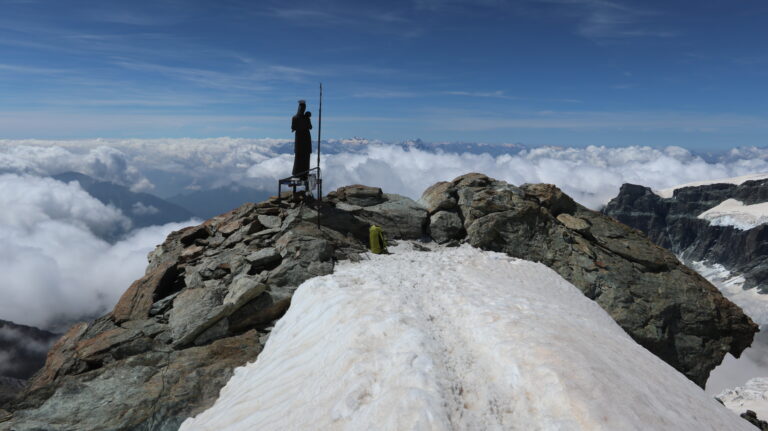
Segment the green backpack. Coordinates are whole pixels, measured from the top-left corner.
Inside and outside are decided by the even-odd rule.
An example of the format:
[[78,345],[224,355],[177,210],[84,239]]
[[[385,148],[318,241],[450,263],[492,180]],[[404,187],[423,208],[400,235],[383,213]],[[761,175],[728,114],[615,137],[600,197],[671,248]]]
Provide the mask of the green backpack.
[[384,237],[383,231],[381,227],[374,225],[370,225],[369,231],[370,249],[372,253],[377,254],[387,253],[387,246],[386,241]]

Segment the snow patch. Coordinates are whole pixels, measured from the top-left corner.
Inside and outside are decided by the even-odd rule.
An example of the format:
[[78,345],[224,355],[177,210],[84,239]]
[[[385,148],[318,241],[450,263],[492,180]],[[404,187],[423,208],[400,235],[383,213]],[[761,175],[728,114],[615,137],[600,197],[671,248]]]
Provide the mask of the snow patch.
[[338,264],[334,274],[309,280],[296,290],[290,309],[277,324],[257,361],[237,369],[212,408],[182,423],[181,430],[321,429],[326,430],[410,430],[593,429],[597,430],[668,429],[694,430],[751,429],[751,425],[723,407],[681,374],[634,342],[600,307],[546,266],[464,246],[427,252],[401,250],[392,255],[372,256],[367,262]]
[[708,180],[692,182],[679,185],[669,188],[653,191],[662,198],[669,198],[673,197],[674,191],[681,188],[688,187],[692,187],[715,184],[730,184],[739,185],[747,181],[756,180],[760,180],[768,178],[768,173],[762,173],[758,174],[753,174],[735,177],[712,180]]
[[[743,352],[740,357],[736,358],[729,353],[725,356],[722,363],[712,371],[706,385],[706,392],[713,396],[725,391],[736,390],[750,379],[760,376],[768,376],[768,340],[761,331],[755,337],[751,346]],[[744,290],[745,278],[728,270],[722,264],[713,264],[703,261],[695,261],[690,263],[691,268],[695,270],[720,290],[724,296],[740,307],[756,323],[760,326],[763,332],[768,325],[768,295],[760,294],[756,288]],[[747,409],[742,409],[735,404],[726,404],[737,413],[742,413]],[[765,401],[764,409],[768,410],[768,401]],[[736,387],[737,389],[727,389]]]
[[754,378],[748,381],[744,386],[726,390],[721,393],[717,396],[727,407],[736,412],[741,413],[747,410],[755,411],[760,419],[765,420],[768,416],[768,378],[763,377],[759,378]]
[[719,226],[731,226],[741,230],[748,230],[768,222],[768,202],[750,205],[746,205],[742,202],[734,199],[727,199],[716,206],[698,215],[697,217],[709,221],[710,225]]
[[744,289],[745,278],[741,275],[733,273],[720,264],[715,264],[704,261],[694,261],[690,263],[690,267],[700,274],[721,291],[725,297],[740,307],[754,321],[762,327],[768,325],[768,295],[759,293],[756,288],[748,289]]

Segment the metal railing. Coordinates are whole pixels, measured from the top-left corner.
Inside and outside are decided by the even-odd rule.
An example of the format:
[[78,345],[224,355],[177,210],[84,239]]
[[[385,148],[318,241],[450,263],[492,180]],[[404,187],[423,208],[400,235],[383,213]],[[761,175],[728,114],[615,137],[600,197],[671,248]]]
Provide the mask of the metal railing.
[[[278,200],[282,200],[282,186],[285,185],[292,188],[293,195],[295,195],[298,187],[303,186],[305,191],[317,189],[317,197],[318,201],[322,201],[322,181],[320,167],[316,167],[295,175],[278,180]],[[312,172],[316,172],[314,179],[315,185],[311,184]]]

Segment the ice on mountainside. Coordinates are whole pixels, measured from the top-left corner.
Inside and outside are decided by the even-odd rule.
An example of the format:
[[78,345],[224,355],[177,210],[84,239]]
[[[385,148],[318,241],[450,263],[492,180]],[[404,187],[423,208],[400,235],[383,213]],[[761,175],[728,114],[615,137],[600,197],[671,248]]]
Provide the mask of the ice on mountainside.
[[340,263],[333,274],[305,281],[295,293],[290,309],[277,324],[257,361],[237,369],[212,408],[182,424],[181,430],[322,429],[438,430],[551,429],[645,430],[652,429],[713,430],[751,430],[752,426],[705,394],[697,385],[636,343],[599,306],[549,268],[541,264],[462,246],[426,252],[399,250],[392,256],[373,256],[359,264]]
[[768,222],[768,202],[749,205],[734,199],[727,199],[716,206],[698,215],[698,218],[706,220],[712,225],[719,226],[732,226],[740,230],[748,230]]
[[744,310],[744,312],[752,318],[754,322],[763,327],[768,324],[768,295],[762,294],[756,289],[744,289],[745,278],[741,275],[735,274],[728,270],[723,265],[702,261],[695,261],[691,263],[691,267],[714,285],[722,292],[724,296]]

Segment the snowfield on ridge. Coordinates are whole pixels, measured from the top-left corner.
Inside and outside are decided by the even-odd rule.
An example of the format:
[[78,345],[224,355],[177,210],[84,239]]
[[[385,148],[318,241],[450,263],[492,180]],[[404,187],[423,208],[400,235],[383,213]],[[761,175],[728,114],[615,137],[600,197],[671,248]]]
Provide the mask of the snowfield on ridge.
[[533,430],[751,430],[755,428],[705,394],[699,387],[632,340],[602,309],[547,266],[465,246],[425,252],[410,250],[406,242],[391,255],[372,255],[361,263],[341,262],[333,274],[308,280],[299,287],[285,316],[276,324],[262,353],[255,362],[237,369],[212,408],[184,422],[180,430],[493,430],[510,429]]

